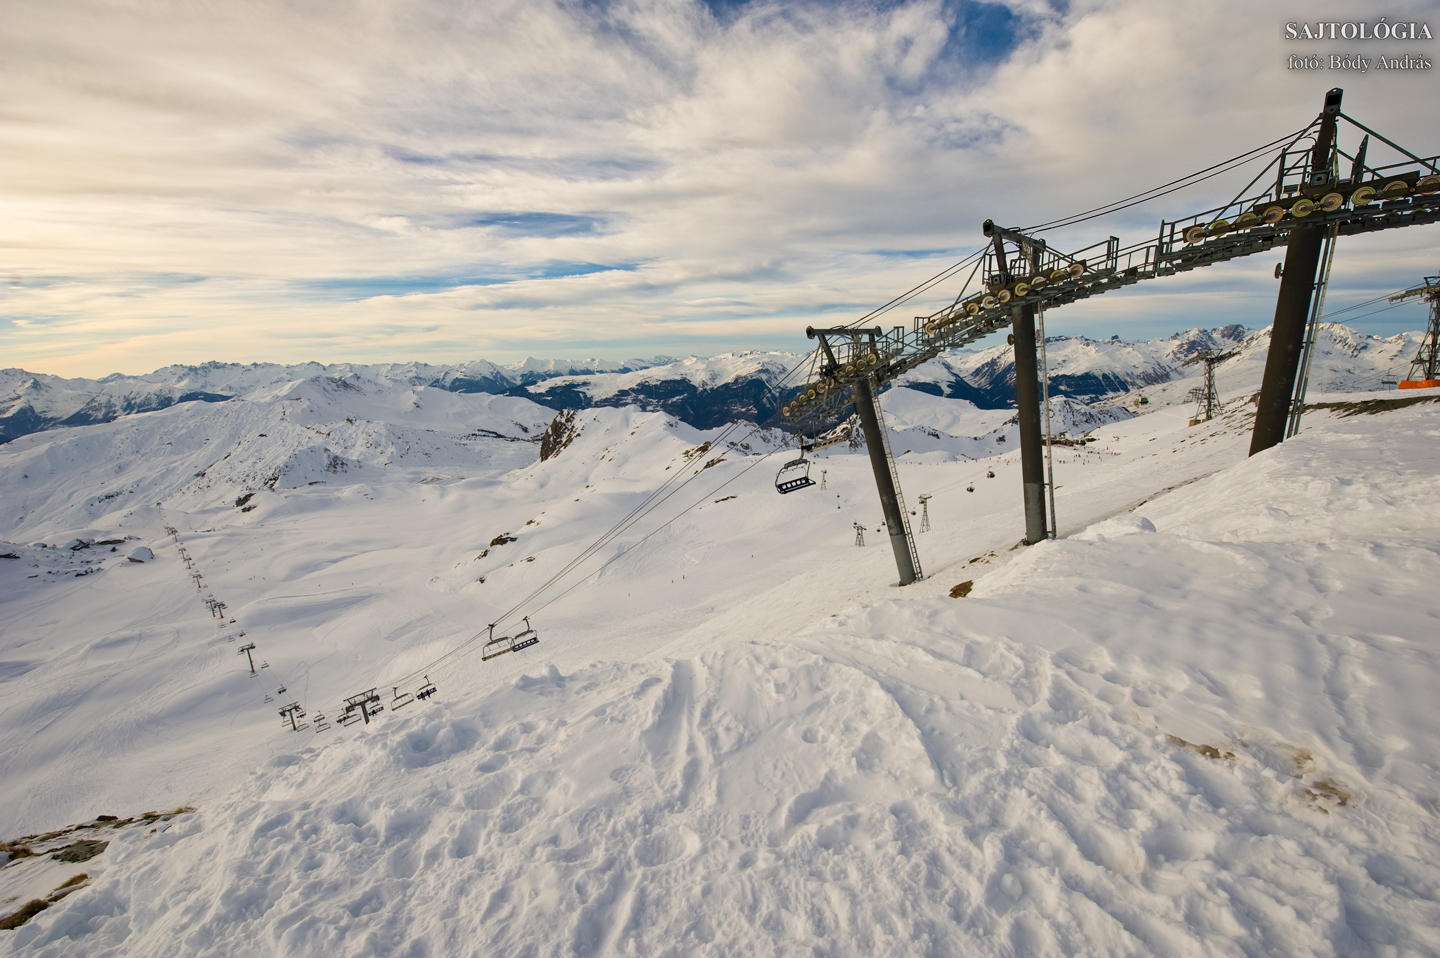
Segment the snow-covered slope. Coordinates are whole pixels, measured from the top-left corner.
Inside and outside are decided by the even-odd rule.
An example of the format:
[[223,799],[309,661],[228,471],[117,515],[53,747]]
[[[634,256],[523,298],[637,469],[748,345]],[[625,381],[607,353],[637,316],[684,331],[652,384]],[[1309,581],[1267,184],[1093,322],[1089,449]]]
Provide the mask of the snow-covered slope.
[[[1322,323],[1318,328],[1310,370],[1308,397],[1313,394],[1394,390],[1394,383],[1404,377],[1420,343],[1420,333],[1406,333],[1383,338],[1365,335],[1339,323]],[[1239,344],[1233,344],[1220,352],[1238,351],[1236,356],[1215,365],[1216,389],[1223,397],[1259,391],[1268,354],[1270,331],[1266,330],[1248,334]],[[1188,397],[1191,390],[1203,383],[1203,363],[1193,362],[1177,370],[1178,377],[1160,384],[1147,384],[1131,392],[1107,398],[1097,405],[1131,405],[1142,393],[1152,405],[1184,405],[1192,402]]]
[[[158,827],[115,829],[90,881],[0,939],[0,955],[481,954],[1432,954],[1440,951],[1434,755],[1440,745],[1432,585],[1440,571],[1440,396],[1347,418],[1358,406],[1313,409],[1299,438],[1247,460],[1250,404],[1237,397],[1214,422],[1191,428],[1180,406],[1105,424],[1092,443],[1056,453],[1061,540],[1013,550],[1022,528],[1019,466],[1010,449],[974,462],[959,448],[902,454],[898,470],[911,509],[924,492],[933,531],[917,533],[927,580],[899,590],[864,451],[832,446],[811,469],[826,485],[779,497],[771,486],[787,441],[777,433],[707,430],[637,409],[585,409],[555,428],[544,461],[528,441],[546,422],[522,399],[353,389],[312,379],[245,403],[180,406],[107,424],[28,436],[1,447],[0,582],[0,839],[149,809],[198,808]],[[897,454],[920,428],[969,439],[989,413],[887,392]],[[350,464],[311,486],[303,471],[237,508],[233,493],[286,459],[264,446],[273,425],[293,457],[311,436]],[[540,645],[484,662],[478,652],[489,622],[512,635],[526,614]],[[0,869],[6,888],[51,888],[48,858],[18,858]],[[374,687],[385,707],[368,724],[334,725],[344,698]],[[87,504],[112,476],[144,484],[127,504]],[[276,710],[292,699],[332,723],[291,732]],[[52,463],[54,491],[27,489],[29,470]],[[262,422],[242,421],[247,406],[285,410]],[[429,677],[438,695],[402,704]],[[257,675],[236,650],[253,641]]]
[[114,374],[99,380],[66,379],[13,368],[0,370],[0,442],[43,429],[108,422],[125,415],[158,410],[178,403],[264,397],[302,380],[344,380],[383,389],[394,387],[432,388],[461,393],[509,393],[554,376],[626,372],[666,360],[615,362],[600,360],[571,361],[530,359],[508,366],[498,366],[483,360],[444,366],[417,363],[365,365],[304,363],[296,365],[212,363],[195,366],[169,366],[140,377]]
[[[1182,363],[1205,351],[1224,351],[1247,339],[1251,332],[1238,324],[1209,330],[1190,329],[1164,339],[1130,343],[1118,339],[1094,340],[1081,336],[1048,336],[1046,354],[1052,393],[1090,402],[1137,388],[1162,383],[1183,375]],[[1014,408],[1015,383],[1013,347],[1003,343],[980,350],[956,353],[923,366],[899,380],[903,384],[936,394],[968,399],[986,408]]]
[[440,476],[499,474],[533,459],[552,411],[524,399],[483,394],[457,394],[425,387],[383,389],[354,377],[318,377],[279,385],[248,400],[178,405],[105,424],[30,435],[5,445],[5,494],[0,501],[0,528],[6,536],[24,538],[36,530],[58,526],[82,531],[115,523],[115,516],[162,501],[179,508],[218,508],[251,493],[257,522],[286,489],[327,482],[381,480],[386,469]]

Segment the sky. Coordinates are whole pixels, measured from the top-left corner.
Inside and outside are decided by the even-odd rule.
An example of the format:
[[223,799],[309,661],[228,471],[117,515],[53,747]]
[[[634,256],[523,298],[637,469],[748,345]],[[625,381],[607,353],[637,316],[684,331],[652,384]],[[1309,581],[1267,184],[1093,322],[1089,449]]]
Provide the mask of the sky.
[[[809,349],[804,327],[852,321],[977,249],[984,218],[1019,227],[1082,211],[1172,180],[1300,129],[1318,114],[1328,87],[1345,88],[1344,111],[1422,156],[1440,153],[1436,71],[1290,70],[1291,55],[1423,56],[1440,63],[1440,40],[1297,41],[1284,38],[1296,6],[1235,0],[1195,4],[1151,0],[848,2],[741,0],[226,0],[6,0],[0,22],[0,365],[74,377],[146,372],[171,363],[455,361],[711,354],[745,349]],[[1195,326],[1268,325],[1274,310],[1278,250],[1050,311],[1048,333],[1148,339]],[[1334,310],[1412,285],[1440,269],[1440,224],[1341,240],[1326,306]],[[1117,215],[1046,235],[1052,245],[1076,250],[1114,233],[1128,244],[1154,234],[1160,219],[1187,216],[1227,202],[1259,168],[1249,167]],[[1307,20],[1422,22],[1440,36],[1440,0],[1386,5],[1304,3]],[[1381,336],[1424,326],[1424,306],[1345,314],[1356,329]],[[935,310],[960,292],[953,283],[907,305],[895,322]]]

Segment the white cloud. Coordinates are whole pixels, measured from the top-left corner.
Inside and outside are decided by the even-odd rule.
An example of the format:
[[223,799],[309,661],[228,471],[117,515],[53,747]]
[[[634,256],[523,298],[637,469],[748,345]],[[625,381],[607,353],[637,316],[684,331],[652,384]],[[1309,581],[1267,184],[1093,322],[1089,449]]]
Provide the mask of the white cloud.
[[[1308,123],[1328,86],[1346,86],[1346,110],[1424,152],[1437,152],[1433,74],[1303,74],[1285,69],[1284,10],[1246,2],[1013,4],[1023,41],[992,65],[956,51],[983,49],[984,36],[962,34],[954,4],[919,2],[890,7],[755,2],[720,20],[695,3],[636,0],[608,3],[373,1],[365,3],[119,3],[16,0],[0,26],[0,238],[11,288],[0,290],[0,344],[9,364],[66,374],[142,371],[173,361],[516,357],[526,354],[615,354],[803,344],[805,323],[853,318],[979,244],[984,217],[1021,225],[1096,205],[1205,166]],[[1214,268],[1203,281],[1160,283],[1051,314],[1051,331],[1160,332],[1195,324],[1267,322],[1274,298],[1268,262]],[[1337,260],[1336,281],[1394,289],[1433,268],[1434,226],[1347,242]],[[1159,217],[1202,209],[1242,183],[1233,177],[1052,238],[1083,247],[1112,231],[1129,239],[1149,235]],[[1440,26],[1440,5],[1410,2],[1386,12]],[[1306,16],[1355,18],[1353,4],[1310,4]],[[1423,40],[1389,47],[1437,56]],[[1350,255],[1366,257],[1363,277],[1345,265]]]

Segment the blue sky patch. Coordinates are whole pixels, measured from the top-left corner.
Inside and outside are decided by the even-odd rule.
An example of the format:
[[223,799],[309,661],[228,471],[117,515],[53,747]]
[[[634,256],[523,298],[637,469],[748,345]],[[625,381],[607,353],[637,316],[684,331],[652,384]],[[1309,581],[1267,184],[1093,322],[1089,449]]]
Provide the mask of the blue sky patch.
[[601,216],[544,212],[517,212],[488,212],[471,215],[462,220],[465,226],[494,228],[513,236],[535,236],[547,238],[598,233],[603,231],[606,221]]

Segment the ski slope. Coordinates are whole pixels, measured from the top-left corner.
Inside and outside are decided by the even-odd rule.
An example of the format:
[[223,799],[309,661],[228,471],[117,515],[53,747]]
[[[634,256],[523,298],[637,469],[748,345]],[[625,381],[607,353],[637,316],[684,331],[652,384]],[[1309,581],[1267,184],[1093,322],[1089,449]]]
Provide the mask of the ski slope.
[[[1440,793],[1431,759],[1440,747],[1433,585],[1440,570],[1440,406],[1433,401],[1356,416],[1354,403],[1310,412],[1300,437],[1249,460],[1250,389],[1236,388],[1220,419],[1191,428],[1181,405],[1101,425],[1088,445],[1056,449],[1058,540],[1022,548],[1018,443],[1002,415],[950,401],[896,389],[893,444],[909,509],[926,492],[933,531],[917,534],[926,580],[900,590],[864,452],[832,446],[811,469],[826,485],[779,497],[770,483],[788,451],[777,434],[723,435],[631,408],[583,410],[571,443],[542,463],[533,442],[549,414],[518,398],[391,391],[360,396],[322,384],[261,402],[182,405],[104,425],[30,435],[0,447],[0,528],[14,559],[0,561],[0,838],[151,809],[195,806],[160,829],[118,828],[81,887],[0,940],[0,955],[1087,955],[1434,954],[1440,951]],[[421,670],[439,695],[346,727],[290,732],[263,696],[282,682],[312,715],[372,686],[391,703],[391,683]],[[538,647],[482,663],[477,646],[434,665],[516,605],[541,633]],[[692,480],[547,592],[525,599],[675,473]],[[26,858],[0,867],[6,913],[70,873]],[[268,667],[251,679],[234,637],[242,629]],[[201,600],[213,593],[236,621],[214,619]],[[204,578],[197,590],[167,523]]]

